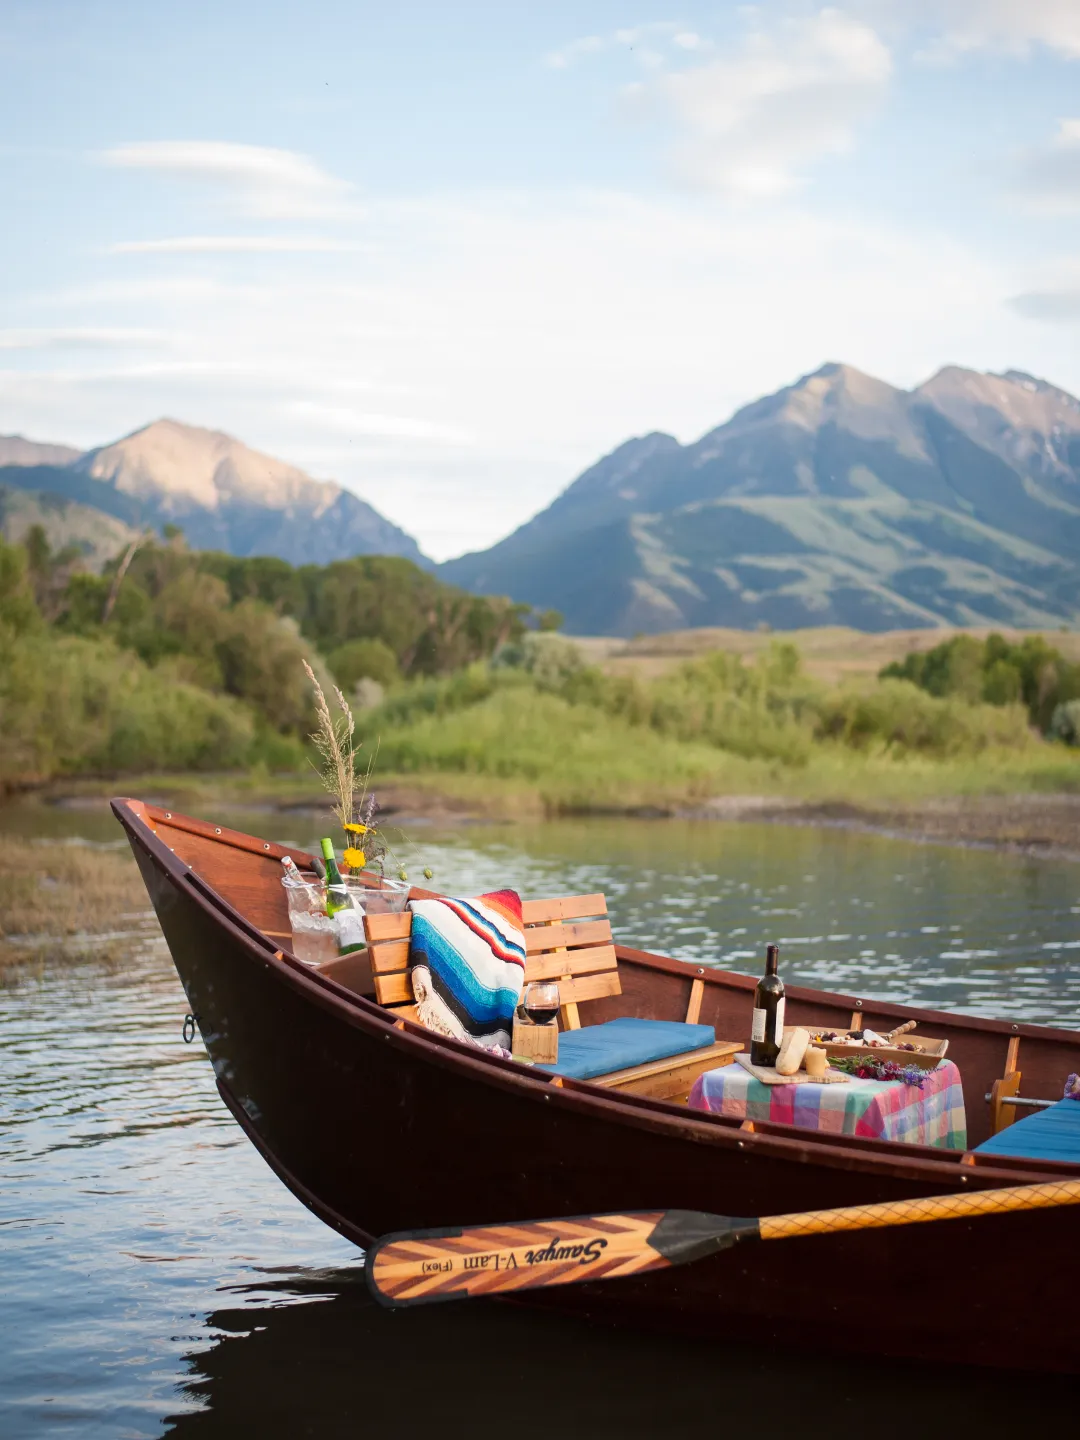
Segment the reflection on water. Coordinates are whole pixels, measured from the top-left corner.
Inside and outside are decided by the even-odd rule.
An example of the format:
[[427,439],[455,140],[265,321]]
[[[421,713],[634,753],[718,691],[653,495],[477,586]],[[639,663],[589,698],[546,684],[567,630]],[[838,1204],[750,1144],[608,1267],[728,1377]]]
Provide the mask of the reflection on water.
[[962,1436],[1026,1435],[1036,1394],[1041,1426],[1075,1418],[1075,1381],[1067,1377],[996,1377],[986,1372],[924,1369],[912,1376],[885,1362],[835,1363],[807,1354],[796,1338],[783,1354],[747,1342],[735,1347],[684,1337],[617,1330],[581,1320],[483,1302],[389,1313],[369,1299],[357,1267],[281,1277],[272,1288],[256,1280],[238,1304],[230,1295],[206,1322],[215,1333],[213,1345],[192,1355],[182,1394],[202,1407],[171,1417],[167,1433],[179,1440],[230,1440],[247,1432],[272,1440],[295,1436],[354,1437],[358,1434],[457,1437],[503,1433],[529,1440],[549,1440],[553,1434],[602,1440],[676,1437],[697,1440],[704,1434],[791,1434],[833,1440],[838,1433],[894,1434],[890,1414],[919,1412],[936,1429]]
[[[760,1428],[761,1411],[808,1434],[835,1434],[836,1424],[881,1429],[898,1401],[961,1432],[1025,1434],[1020,1411],[1035,1395],[1045,1416],[1070,1393],[1060,1383],[870,1365],[806,1359],[796,1331],[788,1354],[722,1350],[693,1340],[619,1333],[532,1311],[473,1305],[390,1314],[369,1303],[356,1250],[309,1215],[270,1174],[220,1104],[200,1042],[185,1047],[179,1035],[186,1004],[162,942],[142,939],[120,970],[93,961],[50,966],[0,992],[0,1334],[0,1436],[312,1435],[501,1429],[589,1436],[696,1434],[705,1426]],[[450,837],[414,827],[413,835],[445,888],[470,892],[510,883],[533,895],[604,889],[620,934],[631,942],[753,971],[767,939],[779,939],[788,979],[1064,1024],[1080,1024],[1080,867],[824,832],[774,827],[590,822],[531,828],[468,829]],[[103,814],[0,810],[5,827],[114,842],[115,824]],[[218,814],[214,819],[306,844],[320,828],[315,818]],[[524,1360],[539,1351],[554,1358],[554,1378],[531,1378]],[[856,1287],[857,1304],[886,1303]]]

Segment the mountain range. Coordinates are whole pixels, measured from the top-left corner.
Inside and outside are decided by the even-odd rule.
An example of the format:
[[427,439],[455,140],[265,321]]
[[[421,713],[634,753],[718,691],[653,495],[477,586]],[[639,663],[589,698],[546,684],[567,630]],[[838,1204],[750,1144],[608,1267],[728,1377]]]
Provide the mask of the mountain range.
[[[91,507],[127,527],[180,525],[193,548],[222,550],[239,555],[275,555],[294,563],[323,563],[360,554],[402,555],[420,564],[429,565],[414,539],[380,515],[373,507],[331,480],[315,480],[296,467],[253,450],[225,434],[163,418],[114,443],[83,453],[62,446],[40,445],[17,436],[0,438],[0,489],[36,491],[80,507]],[[57,512],[54,507],[45,518],[55,525]],[[68,528],[79,513],[68,510]]]
[[689,446],[661,432],[628,441],[582,474],[549,507],[492,548],[441,565],[440,577],[474,591],[497,593],[563,613],[569,633],[629,635],[700,626],[796,628],[836,624],[870,631],[943,625],[1061,626],[1080,619],[1080,401],[1060,389],[1018,371],[994,376],[949,366],[912,391],[898,389],[846,365],[830,364],[742,410]]
[[[748,406],[690,445],[658,431],[627,441],[575,479],[552,504],[495,546],[439,565],[439,577],[474,592],[500,594],[563,614],[569,634],[630,635],[701,626],[790,629],[835,624],[871,631],[951,624],[1051,628],[1080,622],[1080,400],[1018,370],[992,375],[949,366],[910,392],[889,385],[846,365],[831,364]],[[414,540],[349,491],[250,449],[227,435],[162,419],[116,442],[87,452],[0,436],[0,526],[10,538],[41,522],[54,545],[74,541],[99,560],[118,550],[138,527],[179,523],[193,546],[318,563],[359,554],[394,554],[429,566]]]

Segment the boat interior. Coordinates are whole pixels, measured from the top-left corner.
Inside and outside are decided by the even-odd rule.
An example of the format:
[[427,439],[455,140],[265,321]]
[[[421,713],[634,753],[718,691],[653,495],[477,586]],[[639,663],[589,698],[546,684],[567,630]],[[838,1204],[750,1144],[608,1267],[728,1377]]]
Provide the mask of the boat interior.
[[[520,1066],[536,1082],[598,1091],[684,1114],[695,1080],[747,1050],[755,979],[706,964],[694,964],[619,944],[612,931],[603,894],[523,898],[526,944],[526,980],[555,979],[559,985],[559,1067]],[[919,1035],[945,1041],[963,1083],[968,1149],[950,1151],[902,1142],[833,1134],[814,1136],[815,1141],[969,1166],[1075,1175],[1080,1159],[1080,1103],[1062,1099],[1065,1079],[1080,1068],[1080,1032],[927,1010],[788,985],[787,1023],[815,1029],[888,1031],[912,1019]],[[312,870],[311,855],[135,800],[117,802],[151,830],[187,869],[186,879],[284,964],[312,973],[292,955],[292,935],[280,861],[289,855],[302,872]],[[346,1002],[360,998],[383,1009],[395,1027],[421,1032],[435,1044],[455,1044],[419,1025],[409,973],[410,911],[365,915],[366,949],[325,962],[315,973]],[[793,1126],[695,1112],[695,1120],[792,1137]],[[411,899],[433,894],[414,888]]]

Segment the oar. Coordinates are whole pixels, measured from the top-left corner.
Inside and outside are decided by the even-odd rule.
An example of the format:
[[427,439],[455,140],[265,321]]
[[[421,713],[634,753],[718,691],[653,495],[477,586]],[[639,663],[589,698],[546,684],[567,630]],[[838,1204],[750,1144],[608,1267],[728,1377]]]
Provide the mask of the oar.
[[418,1230],[387,1235],[367,1250],[366,1275],[375,1297],[384,1304],[398,1306],[635,1275],[698,1260],[745,1240],[767,1240],[973,1217],[1080,1203],[1080,1181],[1063,1181],[752,1219],[680,1210],[622,1213],[462,1228]]

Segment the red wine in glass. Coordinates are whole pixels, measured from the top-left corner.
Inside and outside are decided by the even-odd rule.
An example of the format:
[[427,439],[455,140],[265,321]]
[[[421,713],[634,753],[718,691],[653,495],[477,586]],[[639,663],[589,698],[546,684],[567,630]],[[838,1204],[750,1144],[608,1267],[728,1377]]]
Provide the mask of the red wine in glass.
[[529,1021],[536,1025],[548,1024],[557,1017],[559,1009],[559,989],[556,982],[531,982],[526,988],[523,1003],[523,1010]]

